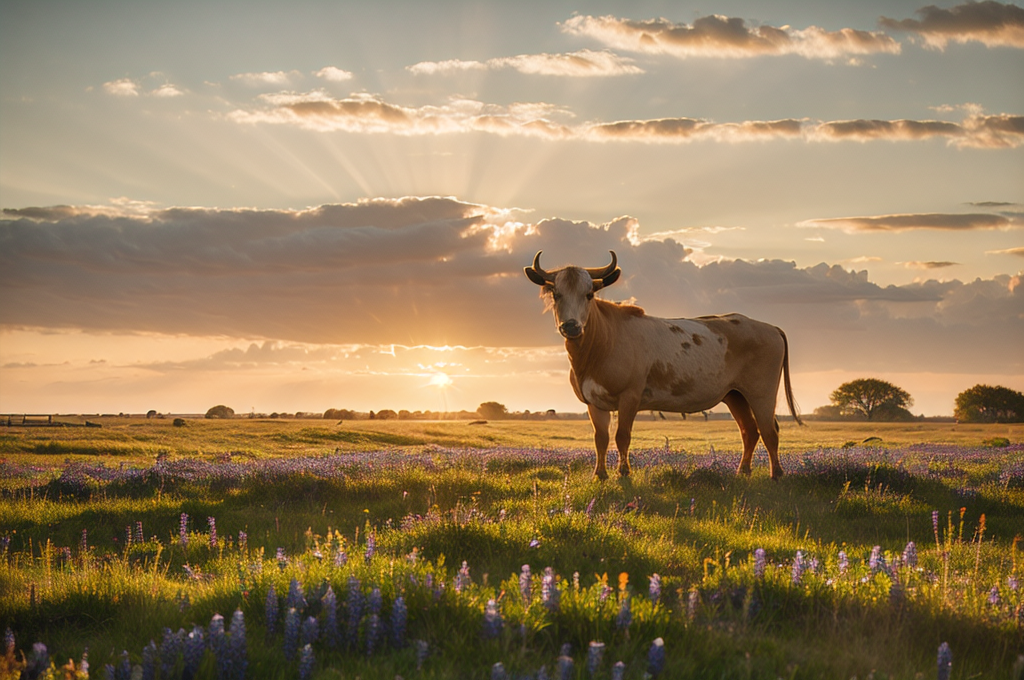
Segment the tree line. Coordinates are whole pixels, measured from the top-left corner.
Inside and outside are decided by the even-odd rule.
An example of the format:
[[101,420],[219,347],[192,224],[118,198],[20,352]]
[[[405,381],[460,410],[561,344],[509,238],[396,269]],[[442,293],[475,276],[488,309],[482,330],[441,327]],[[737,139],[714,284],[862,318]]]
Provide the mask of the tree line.
[[[813,417],[823,420],[907,421],[916,419],[909,409],[913,404],[913,398],[907,391],[889,382],[873,378],[865,378],[844,383],[831,392],[829,405],[815,409]],[[954,404],[954,416],[958,422],[971,423],[1015,423],[1024,422],[1024,394],[1006,387],[978,384],[957,395]]]

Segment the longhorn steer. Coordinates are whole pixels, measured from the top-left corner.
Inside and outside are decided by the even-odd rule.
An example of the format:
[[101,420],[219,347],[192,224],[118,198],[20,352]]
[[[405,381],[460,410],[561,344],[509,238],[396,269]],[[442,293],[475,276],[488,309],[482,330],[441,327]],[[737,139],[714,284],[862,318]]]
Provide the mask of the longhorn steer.
[[639,307],[596,299],[595,293],[616,281],[621,274],[614,251],[611,261],[606,267],[589,269],[572,266],[549,272],[541,268],[539,251],[531,267],[523,269],[529,279],[541,287],[541,295],[553,309],[557,329],[564,338],[571,366],[570,382],[578,398],[585,403],[594,428],[597,459],[594,475],[607,480],[606,455],[609,443],[610,411],[619,412],[615,440],[619,454],[619,476],[630,475],[629,450],[633,421],[641,409],[686,413],[705,411],[724,401],[739,426],[745,449],[737,472],[750,475],[752,455],[760,436],[770,456],[771,476],[774,480],[784,474],[778,458],[779,428],[775,413],[779,382],[783,376],[788,407],[795,420],[802,425],[794,404],[789,374],[788,342],[782,329],[736,314],[685,319],[665,319],[649,316]]

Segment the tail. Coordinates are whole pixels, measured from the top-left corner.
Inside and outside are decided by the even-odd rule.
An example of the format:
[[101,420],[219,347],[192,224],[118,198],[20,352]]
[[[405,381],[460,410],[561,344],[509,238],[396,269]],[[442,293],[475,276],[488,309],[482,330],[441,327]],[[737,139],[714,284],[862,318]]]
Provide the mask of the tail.
[[780,329],[778,329],[784,343],[784,352],[783,365],[784,381],[786,398],[789,410],[797,424],[803,426],[804,422],[801,419],[793,397],[790,375],[789,362],[789,353],[788,340],[785,333]]

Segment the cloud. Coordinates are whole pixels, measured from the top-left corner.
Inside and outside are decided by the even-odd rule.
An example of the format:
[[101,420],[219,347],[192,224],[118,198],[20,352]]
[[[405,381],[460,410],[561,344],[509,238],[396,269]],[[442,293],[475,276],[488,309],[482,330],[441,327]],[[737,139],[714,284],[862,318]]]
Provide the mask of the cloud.
[[118,80],[107,82],[103,84],[103,88],[107,93],[115,96],[130,97],[134,97],[139,95],[138,84],[129,78],[123,78]]
[[632,120],[592,124],[581,131],[580,135],[593,141],[635,141],[651,143],[676,143],[702,139],[733,142],[787,138],[801,138],[804,133],[804,121],[792,119],[773,121],[746,121],[738,123],[718,123],[690,118],[666,118],[650,120]]
[[850,233],[861,232],[895,232],[924,229],[958,231],[999,229],[1004,230],[1021,226],[1021,222],[1005,216],[985,213],[955,214],[929,213],[931,214],[901,214],[861,217],[821,218],[802,221],[796,226],[803,227],[817,227],[842,230]]
[[1024,7],[987,0],[982,2],[968,2],[945,10],[931,4],[917,11],[920,20],[910,19],[897,20],[885,17],[880,18],[879,23],[884,28],[912,33],[918,36],[930,47],[943,50],[949,42],[964,43],[979,42],[989,47],[1003,47],[1024,48]]
[[297,71],[277,71],[275,72],[259,72],[238,74],[230,76],[231,80],[239,82],[251,87],[264,86],[287,86],[295,79],[301,78],[301,74]]
[[674,23],[664,19],[638,21],[607,16],[575,16],[561,24],[562,31],[570,34],[592,38],[612,48],[651,54],[666,54],[681,58],[746,58],[794,54],[813,59],[834,59],[878,53],[899,54],[900,44],[884,33],[845,28],[831,32],[815,26],[799,30],[790,27],[748,26],[744,19],[714,15],[697,18],[692,25]]
[[354,77],[354,73],[332,66],[327,66],[315,72],[314,75],[325,80],[332,82],[342,82],[350,80]]
[[490,59],[485,62],[475,61],[450,60],[439,62],[421,62],[407,68],[411,73],[428,75],[470,71],[505,69],[509,68],[525,74],[576,77],[603,77],[644,73],[631,59],[621,57],[609,51],[580,50],[576,52],[563,54],[534,54]]
[[617,252],[624,277],[602,295],[615,300],[634,298],[653,315],[674,317],[738,311],[776,324],[787,330],[798,370],[857,369],[928,370],[956,358],[958,370],[1024,371],[1019,339],[1024,335],[1024,288],[1018,275],[971,281],[927,281],[901,286],[880,286],[867,273],[824,263],[810,268],[779,260],[724,260],[697,266],[688,247],[675,238],[642,239],[636,219],[624,216],[599,224],[555,218],[526,223],[521,213],[439,197],[368,200],[299,210],[114,208],[105,213],[89,207],[27,208],[7,211],[0,223],[0,328],[83,329],[88,331],[263,339],[295,344],[502,347],[552,347],[560,342],[533,286],[521,273],[539,249],[549,270],[570,262],[592,267],[606,263],[609,249]]
[[902,263],[904,267],[912,269],[940,269],[959,265],[960,263],[949,261],[908,261]]
[[149,93],[153,96],[164,98],[171,98],[184,95],[184,92],[177,88],[175,85],[167,83],[158,87]]
[[1015,247],[1006,249],[986,251],[986,254],[1001,254],[1014,255],[1020,257],[1024,257],[1024,247]]

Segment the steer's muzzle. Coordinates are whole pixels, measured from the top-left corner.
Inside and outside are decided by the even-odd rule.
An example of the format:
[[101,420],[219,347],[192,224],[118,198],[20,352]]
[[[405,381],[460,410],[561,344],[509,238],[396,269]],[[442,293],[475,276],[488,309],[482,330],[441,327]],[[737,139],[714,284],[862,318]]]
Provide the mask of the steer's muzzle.
[[570,320],[563,323],[559,326],[559,331],[564,338],[571,339],[577,338],[582,334],[583,330],[582,326],[575,320]]

